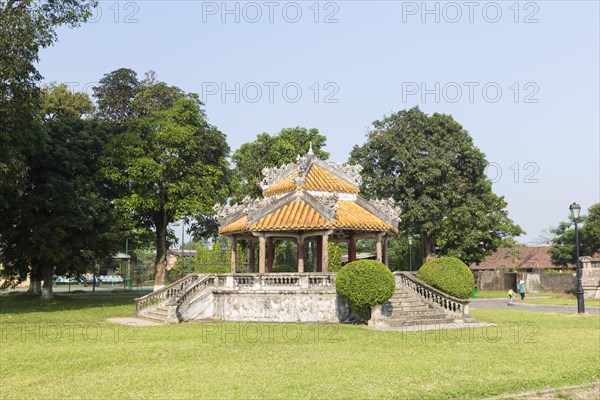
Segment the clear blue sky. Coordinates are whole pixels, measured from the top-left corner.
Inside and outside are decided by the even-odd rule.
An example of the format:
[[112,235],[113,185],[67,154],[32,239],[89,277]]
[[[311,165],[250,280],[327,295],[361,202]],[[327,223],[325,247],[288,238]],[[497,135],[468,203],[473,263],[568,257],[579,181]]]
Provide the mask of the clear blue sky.
[[346,162],[353,145],[363,143],[370,123],[392,112],[418,105],[423,111],[452,114],[470,133],[491,164],[487,175],[494,180],[494,192],[506,197],[510,216],[528,232],[520,240],[524,243],[534,242],[545,229],[567,218],[569,203],[579,202],[584,210],[600,199],[600,50],[599,1],[476,2],[399,2],[388,1],[284,2],[227,2],[184,1],[104,1],[91,22],[75,30],[61,29],[57,45],[41,53],[40,69],[46,81],[71,82],[77,90],[88,89],[106,73],[123,66],[136,70],[142,78],[144,70],[156,70],[159,79],[191,92],[202,93],[210,121],[226,134],[233,151],[262,132],[276,133],[282,128],[296,126],[315,127],[328,137],[327,149],[333,161]]

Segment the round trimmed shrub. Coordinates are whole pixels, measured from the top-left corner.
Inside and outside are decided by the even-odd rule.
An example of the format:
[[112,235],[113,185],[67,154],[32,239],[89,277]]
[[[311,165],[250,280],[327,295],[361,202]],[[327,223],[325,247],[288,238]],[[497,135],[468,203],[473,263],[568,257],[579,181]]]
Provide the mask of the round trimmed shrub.
[[374,260],[360,260],[351,262],[342,267],[338,273],[335,281],[336,291],[339,295],[345,297],[357,311],[361,308],[382,303],[391,298],[394,293],[396,285],[394,277],[390,270],[382,263]]
[[439,257],[426,262],[417,272],[417,278],[445,293],[461,299],[467,299],[471,295],[474,285],[474,278],[473,274],[467,265],[459,259],[452,257]]

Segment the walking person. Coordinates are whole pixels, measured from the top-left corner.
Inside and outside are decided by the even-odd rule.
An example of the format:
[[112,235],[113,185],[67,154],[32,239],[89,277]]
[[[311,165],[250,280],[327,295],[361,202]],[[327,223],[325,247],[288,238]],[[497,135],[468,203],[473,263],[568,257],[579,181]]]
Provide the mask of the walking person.
[[521,301],[523,301],[525,296],[524,280],[521,280],[518,286],[518,292],[519,292],[521,297]]
[[514,304],[513,302],[515,293],[514,292],[512,288],[510,288],[508,292],[509,301],[508,305],[511,306],[515,305]]

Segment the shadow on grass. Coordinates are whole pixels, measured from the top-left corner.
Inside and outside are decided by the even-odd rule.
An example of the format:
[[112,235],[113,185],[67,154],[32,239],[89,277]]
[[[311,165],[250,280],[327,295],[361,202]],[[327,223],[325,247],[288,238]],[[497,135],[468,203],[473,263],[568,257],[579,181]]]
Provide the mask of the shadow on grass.
[[82,292],[66,292],[54,294],[54,299],[49,301],[43,300],[38,296],[33,296],[23,292],[0,293],[0,315],[5,314],[21,314],[37,312],[54,312],[118,306],[129,305],[134,305],[134,299],[144,295],[148,292],[118,292],[100,292],[96,293]]

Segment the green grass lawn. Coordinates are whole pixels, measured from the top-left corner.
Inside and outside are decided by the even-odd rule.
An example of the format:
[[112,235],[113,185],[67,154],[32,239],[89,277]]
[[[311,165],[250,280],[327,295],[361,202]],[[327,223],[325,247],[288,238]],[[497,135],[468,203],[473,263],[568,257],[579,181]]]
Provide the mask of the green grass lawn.
[[0,399],[44,398],[49,399],[68,399],[271,398],[478,398],[523,391],[600,381],[600,317],[556,314],[525,311],[476,310],[472,313],[478,320],[499,324],[495,327],[425,332],[376,331],[350,325],[215,323],[211,324],[189,323],[169,326],[129,327],[106,323],[105,318],[130,316],[134,308],[132,300],[136,293],[61,294],[49,304],[23,295],[0,295]]

